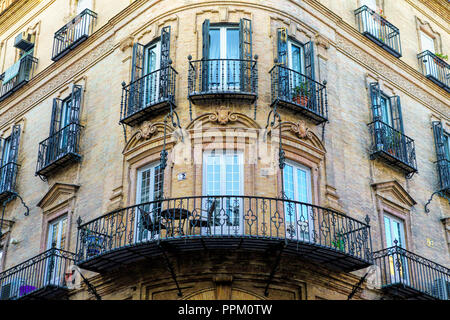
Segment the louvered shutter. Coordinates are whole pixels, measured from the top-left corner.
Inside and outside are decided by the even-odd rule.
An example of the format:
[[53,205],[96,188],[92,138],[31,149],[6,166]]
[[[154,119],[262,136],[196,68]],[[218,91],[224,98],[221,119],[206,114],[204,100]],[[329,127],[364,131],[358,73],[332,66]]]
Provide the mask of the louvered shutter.
[[144,46],[136,42],[133,46],[132,67],[131,78],[131,82],[129,96],[128,108],[126,111],[126,117],[134,113],[140,109],[141,102],[143,95],[143,85],[142,81],[137,81],[143,76],[144,68]]
[[208,58],[209,60],[210,42],[210,38],[209,34],[210,28],[210,22],[207,18],[203,23],[202,28],[202,38],[203,42],[202,49],[203,59],[201,68],[202,70],[202,90],[203,92],[208,91],[208,84],[209,70],[208,72],[209,67],[209,63]]
[[285,100],[291,101],[289,86],[289,73],[287,69],[288,65],[288,33],[286,28],[279,28],[277,31],[277,45],[278,57],[277,62],[281,66],[277,67],[278,73],[278,97]]
[[240,78],[240,85],[242,91],[250,92],[252,88],[252,32],[252,24],[251,20],[243,18],[245,19],[240,19],[240,28],[239,39],[240,57],[241,61],[240,70],[241,75]]
[[159,84],[160,98],[167,98],[169,90],[170,82],[169,84],[170,74],[169,68],[170,54],[170,47],[171,27],[167,26],[161,29],[161,43],[160,66],[161,70],[160,73]]
[[315,97],[317,96],[316,91],[317,89],[315,81],[314,83],[315,78],[314,55],[314,41],[310,41],[303,45],[304,50],[305,70],[306,76],[310,79],[306,79],[306,89],[307,87],[309,97],[308,102],[308,108],[314,111],[318,110],[317,109],[317,102]]
[[403,133],[404,133],[403,123],[402,119],[402,115],[400,97],[398,96],[392,96],[390,98],[392,114],[392,121],[394,129],[395,129]]
[[440,188],[441,190],[445,188],[450,188],[450,162],[446,157],[444,142],[445,142],[444,136],[444,132],[442,124],[440,121],[433,121],[432,123],[436,150],[438,171],[440,183]]
[[20,141],[20,137],[21,129],[20,125],[14,125],[12,129],[11,138],[10,150],[9,154],[8,165],[6,180],[7,187],[9,191],[15,191],[15,184],[17,172],[17,168],[18,154]]
[[56,99],[53,99],[52,111],[50,127],[50,137],[54,135],[60,129],[60,120],[61,110],[63,103],[64,102],[60,99],[54,98]]
[[381,107],[381,92],[380,87],[378,82],[374,83],[370,83],[370,96],[372,108],[372,111],[373,121],[380,121],[382,120]]
[[82,90],[82,86],[80,85],[74,85],[72,89],[71,101],[70,110],[70,123],[75,124],[79,124],[79,117],[81,106]]

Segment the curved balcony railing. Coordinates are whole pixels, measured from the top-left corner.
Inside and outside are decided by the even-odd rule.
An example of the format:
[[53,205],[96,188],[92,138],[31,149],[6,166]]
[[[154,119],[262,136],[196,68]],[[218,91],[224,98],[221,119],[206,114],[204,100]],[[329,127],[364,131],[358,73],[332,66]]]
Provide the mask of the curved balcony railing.
[[136,124],[144,118],[169,107],[170,104],[175,105],[175,96],[177,71],[171,66],[170,66],[153,71],[127,85],[123,84],[121,104],[121,122],[132,126]]
[[441,87],[450,92],[450,65],[440,58],[431,52],[427,50],[417,55],[421,72],[424,75],[431,80]]
[[16,192],[16,178],[18,169],[18,165],[17,164],[13,162],[9,162],[1,167],[0,170],[0,201],[7,198]]
[[67,24],[56,32],[54,36],[52,59],[54,62],[60,59],[66,54],[88,38],[92,34],[95,24],[97,18],[97,14],[89,9],[86,9],[74,18]]
[[67,290],[65,275],[68,270],[69,266],[74,264],[75,258],[73,253],[58,249],[53,248],[5,271],[0,274],[0,300],[12,300],[30,298],[45,298],[54,299],[62,296]]
[[335,211],[306,203],[281,199],[250,196],[199,196],[160,200],[116,210],[79,226],[77,246],[77,265],[86,269],[101,272],[149,256],[161,254],[161,244],[166,243],[179,252],[208,249],[239,249],[260,250],[269,249],[280,243],[285,245],[284,252],[288,254],[296,254],[332,269],[349,271],[366,267],[371,264],[371,242],[369,225]]
[[364,5],[356,10],[355,11],[356,23],[360,32],[396,57],[401,57],[402,53],[399,29],[384,18],[371,9]]
[[414,139],[413,140],[394,128],[381,121],[375,121],[369,124],[372,139],[371,152],[371,158],[373,159],[379,156],[386,161],[391,164],[398,167],[408,173],[417,172],[417,168]]
[[56,168],[60,167],[70,161],[76,161],[80,159],[79,150],[79,140],[82,126],[76,123],[71,123],[66,126],[39,144],[38,158],[36,170],[36,175],[46,176],[48,173]]
[[227,59],[207,59],[205,60],[189,61],[188,82],[188,96],[191,101],[196,102],[214,99],[228,99],[243,100],[253,102],[257,96],[257,87],[258,83],[257,74],[257,60]]
[[9,81],[5,83],[5,78],[6,72],[0,75],[0,101],[5,99],[24,85],[30,81],[34,74],[38,59],[30,55],[27,55],[20,60],[19,64],[20,64],[16,74]]
[[382,287],[386,290],[405,299],[411,298],[415,299],[419,298],[426,299],[434,298],[435,299],[446,300],[450,299],[450,269],[406,250],[398,246],[394,246],[374,253],[374,262],[380,268],[381,274]]
[[282,105],[302,114],[318,124],[327,121],[328,112],[326,86],[294,70],[288,68],[282,65],[276,65],[270,70],[271,82],[271,97],[272,105]]

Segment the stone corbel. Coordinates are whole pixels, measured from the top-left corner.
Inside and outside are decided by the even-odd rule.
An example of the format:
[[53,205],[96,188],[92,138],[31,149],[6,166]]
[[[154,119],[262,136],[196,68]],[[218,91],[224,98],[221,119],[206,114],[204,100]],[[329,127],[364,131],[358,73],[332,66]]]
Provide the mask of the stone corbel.
[[328,50],[330,47],[330,43],[328,39],[322,35],[321,34],[317,34],[315,37],[315,42],[317,46],[318,52],[318,57],[326,61],[328,60]]

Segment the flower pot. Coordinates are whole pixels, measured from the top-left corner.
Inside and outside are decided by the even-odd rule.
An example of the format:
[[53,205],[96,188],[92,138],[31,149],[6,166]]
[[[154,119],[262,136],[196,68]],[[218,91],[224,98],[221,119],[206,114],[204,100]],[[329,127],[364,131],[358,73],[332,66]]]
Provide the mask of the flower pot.
[[306,107],[308,103],[309,98],[306,96],[301,96],[300,103],[302,105]]
[[294,96],[292,99],[294,103],[299,104],[301,103],[301,99],[300,96],[296,95],[298,96]]

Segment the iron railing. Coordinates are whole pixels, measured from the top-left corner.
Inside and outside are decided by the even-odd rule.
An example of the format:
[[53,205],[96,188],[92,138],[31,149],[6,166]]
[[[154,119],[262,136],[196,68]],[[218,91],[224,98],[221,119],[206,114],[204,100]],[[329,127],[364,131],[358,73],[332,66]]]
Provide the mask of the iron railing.
[[257,60],[229,59],[203,59],[205,60],[189,61],[188,82],[188,90],[189,98],[193,101],[204,99],[213,99],[219,97],[225,98],[229,97],[254,100],[257,95],[257,87],[258,83],[257,74]]
[[408,137],[401,132],[381,121],[377,120],[369,124],[372,139],[371,152],[371,158],[374,158],[379,155],[389,162],[400,167],[409,173],[417,171],[417,167],[414,140]]
[[446,192],[450,193],[450,160],[446,159],[442,159],[437,162],[441,190],[443,190]]
[[355,11],[356,23],[360,32],[396,57],[401,57],[402,53],[399,29],[393,25],[384,18],[371,9],[364,5],[356,10]]
[[302,112],[317,122],[325,122],[328,116],[328,112],[326,86],[297,71],[288,68],[282,65],[276,65],[270,70],[271,82],[271,98],[272,104],[283,104]]
[[441,87],[450,92],[450,65],[440,58],[431,52],[427,50],[417,55],[421,72],[424,75]]
[[[160,200],[116,210],[86,223],[79,225],[77,247],[77,264],[82,264],[103,256],[114,254],[122,250],[136,252],[136,247],[147,246],[152,243],[170,242],[187,246],[186,250],[193,250],[197,244],[200,250],[208,246],[224,248],[234,240],[243,242],[236,246],[230,245],[230,247],[253,248],[262,248],[265,242],[271,244],[284,243],[295,253],[304,253],[304,256],[319,254],[314,257],[321,261],[330,261],[337,264],[340,256],[343,263],[350,263],[342,268],[353,269],[351,260],[370,265],[372,253],[369,220],[364,223],[335,211],[310,204],[283,199],[251,196],[197,196]],[[106,260],[113,261],[109,255]]]
[[93,31],[97,17],[96,13],[88,9],[86,9],[74,18],[67,24],[56,32],[54,36],[52,59],[54,62],[60,59],[67,53],[72,50],[91,35]]
[[20,65],[19,70],[16,76],[5,84],[3,81],[5,73],[0,75],[0,101],[5,99],[24,85],[29,81],[30,81],[34,74],[35,69],[38,62],[38,59],[30,55],[23,57],[20,61]]
[[13,162],[9,162],[1,167],[0,170],[0,200],[1,200],[8,197],[16,192],[16,178],[18,169],[18,165],[17,164]]
[[171,65],[166,67],[153,71],[127,85],[123,84],[121,104],[121,121],[128,124],[128,123],[132,124],[144,116],[159,110],[170,103],[174,105],[175,103],[176,77],[178,73]]
[[67,156],[73,156],[79,159],[79,144],[80,134],[82,126],[76,123],[71,123],[66,126],[39,144],[38,158],[36,170],[36,174],[42,174],[43,171],[60,160],[62,161]]
[[429,295],[437,299],[445,300],[450,299],[450,269],[406,250],[398,246],[394,246],[374,253],[374,262],[380,268],[381,274],[381,284],[383,288],[392,288],[394,293],[402,294],[404,298],[412,297],[410,298],[419,297],[418,293]]
[[75,256],[73,253],[58,249],[53,248],[5,271],[0,274],[0,300],[12,300],[24,298],[30,295],[44,295],[43,291],[51,291],[55,292],[59,289],[67,289],[65,278],[66,271],[68,271],[69,266],[74,264]]

